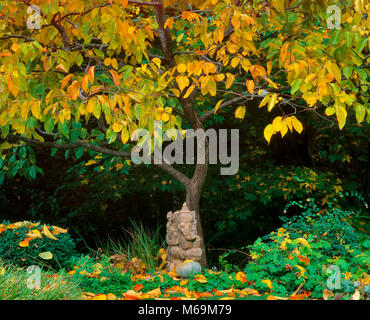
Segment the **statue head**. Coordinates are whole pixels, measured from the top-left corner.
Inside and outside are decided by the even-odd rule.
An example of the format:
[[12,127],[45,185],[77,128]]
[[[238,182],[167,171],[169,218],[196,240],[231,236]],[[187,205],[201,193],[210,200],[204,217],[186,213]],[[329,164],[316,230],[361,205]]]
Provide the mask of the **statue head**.
[[178,219],[178,228],[181,232],[183,235],[185,239],[190,241],[195,239],[197,236],[196,222],[194,212],[191,212],[188,208],[186,204],[185,202],[179,214]]

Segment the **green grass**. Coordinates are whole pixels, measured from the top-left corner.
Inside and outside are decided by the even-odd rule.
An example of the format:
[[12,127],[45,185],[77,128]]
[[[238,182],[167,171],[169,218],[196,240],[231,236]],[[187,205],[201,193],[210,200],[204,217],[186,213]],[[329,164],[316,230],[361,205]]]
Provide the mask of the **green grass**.
[[[125,255],[129,261],[130,260],[135,257],[141,259],[148,269],[153,269],[160,265],[161,261],[158,261],[157,257],[159,249],[164,247],[165,242],[160,232],[160,226],[155,229],[145,228],[140,221],[140,224],[130,219],[131,227],[123,229],[123,233],[127,235],[128,240],[124,240],[124,236],[120,239],[113,239],[108,236],[107,240],[103,241],[97,237],[96,245],[102,250],[102,254],[106,256],[119,255]],[[93,250],[95,254],[97,250]]]
[[21,268],[10,265],[7,265],[0,261],[0,300],[71,300],[80,299],[81,295],[81,291],[78,286],[78,284],[72,281],[67,275],[60,273],[55,277],[50,273],[41,270],[41,274],[40,289],[29,289],[27,283],[28,279],[30,285],[31,281],[29,279],[36,273],[27,273],[27,268]]

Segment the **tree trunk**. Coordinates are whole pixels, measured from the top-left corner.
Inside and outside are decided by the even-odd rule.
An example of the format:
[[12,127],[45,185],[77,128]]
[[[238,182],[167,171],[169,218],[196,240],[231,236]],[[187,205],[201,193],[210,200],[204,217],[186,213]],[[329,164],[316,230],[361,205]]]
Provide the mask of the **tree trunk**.
[[201,195],[206,178],[208,169],[208,157],[209,159],[208,150],[208,141],[206,141],[205,152],[206,152],[204,164],[197,164],[193,177],[190,181],[190,183],[186,185],[186,202],[188,207],[191,211],[195,211],[195,215],[197,222],[197,228],[198,234],[200,238],[200,246],[202,250],[202,255],[200,261],[201,266],[207,268],[206,250],[205,248],[204,237],[201,218],[200,215],[200,201]]
[[189,186],[187,189],[186,194],[186,202],[188,207],[191,211],[195,211],[195,215],[197,223],[197,231],[200,238],[200,247],[202,250],[202,254],[201,258],[199,262],[202,266],[206,268],[207,266],[206,252],[205,247],[204,238],[201,219],[200,214],[200,202],[201,190],[199,190],[193,186]]

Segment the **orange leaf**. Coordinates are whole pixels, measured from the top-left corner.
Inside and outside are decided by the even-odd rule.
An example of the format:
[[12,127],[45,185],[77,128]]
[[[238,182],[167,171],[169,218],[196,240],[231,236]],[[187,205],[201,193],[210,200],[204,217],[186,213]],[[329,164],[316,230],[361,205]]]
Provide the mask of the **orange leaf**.
[[59,64],[56,68],[56,70],[64,73],[68,73],[67,69],[66,68],[63,64]]
[[130,295],[125,295],[124,301],[125,300],[139,300],[139,297]]
[[149,295],[155,296],[159,296],[161,293],[160,289],[159,287],[155,289],[148,292],[146,293]]
[[17,96],[19,92],[19,88],[15,85],[11,76],[9,74],[8,79],[8,87],[10,91],[13,95],[15,97]]
[[123,8],[126,8],[128,4],[128,0],[121,0],[121,4]]
[[306,294],[297,294],[299,295],[294,295],[293,297],[293,295],[289,297],[289,300],[302,300],[306,298]]
[[96,66],[90,67],[88,71],[89,81],[91,83],[95,82],[94,81],[95,67]]
[[62,81],[61,88],[62,89],[66,86],[69,81],[73,76],[73,74],[70,74],[65,77],[64,78]]
[[214,295],[217,296],[223,296],[224,294],[216,289],[211,289],[214,290],[215,290]]
[[144,287],[143,284],[136,284],[133,289],[136,291],[139,291]]
[[78,98],[80,90],[80,83],[76,80],[68,87],[68,91],[74,101],[75,100]]
[[255,84],[253,80],[246,80],[246,85],[249,93],[253,94],[254,92],[254,90]]
[[89,75],[84,75],[84,77],[83,77],[81,82],[81,86],[85,93],[86,91],[87,93],[89,81]]
[[180,282],[180,286],[186,285],[188,282],[188,280],[183,280]]
[[113,78],[113,80],[116,86],[119,87],[120,83],[120,78],[118,73],[114,70],[109,70],[109,71],[111,74]]
[[307,257],[299,255],[297,255],[298,258],[300,262],[304,262],[304,263],[308,264],[310,263],[310,259]]
[[212,297],[213,295],[209,292],[202,292],[204,293],[200,293],[200,297]]

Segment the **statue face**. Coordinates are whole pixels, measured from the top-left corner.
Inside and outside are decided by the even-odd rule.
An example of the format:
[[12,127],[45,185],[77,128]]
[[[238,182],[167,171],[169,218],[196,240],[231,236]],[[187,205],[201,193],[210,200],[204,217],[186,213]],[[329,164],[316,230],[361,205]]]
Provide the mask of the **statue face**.
[[180,217],[180,222],[178,226],[179,230],[180,229],[184,236],[186,240],[192,240],[197,236],[197,232],[195,224],[193,218],[191,214],[181,214]]

